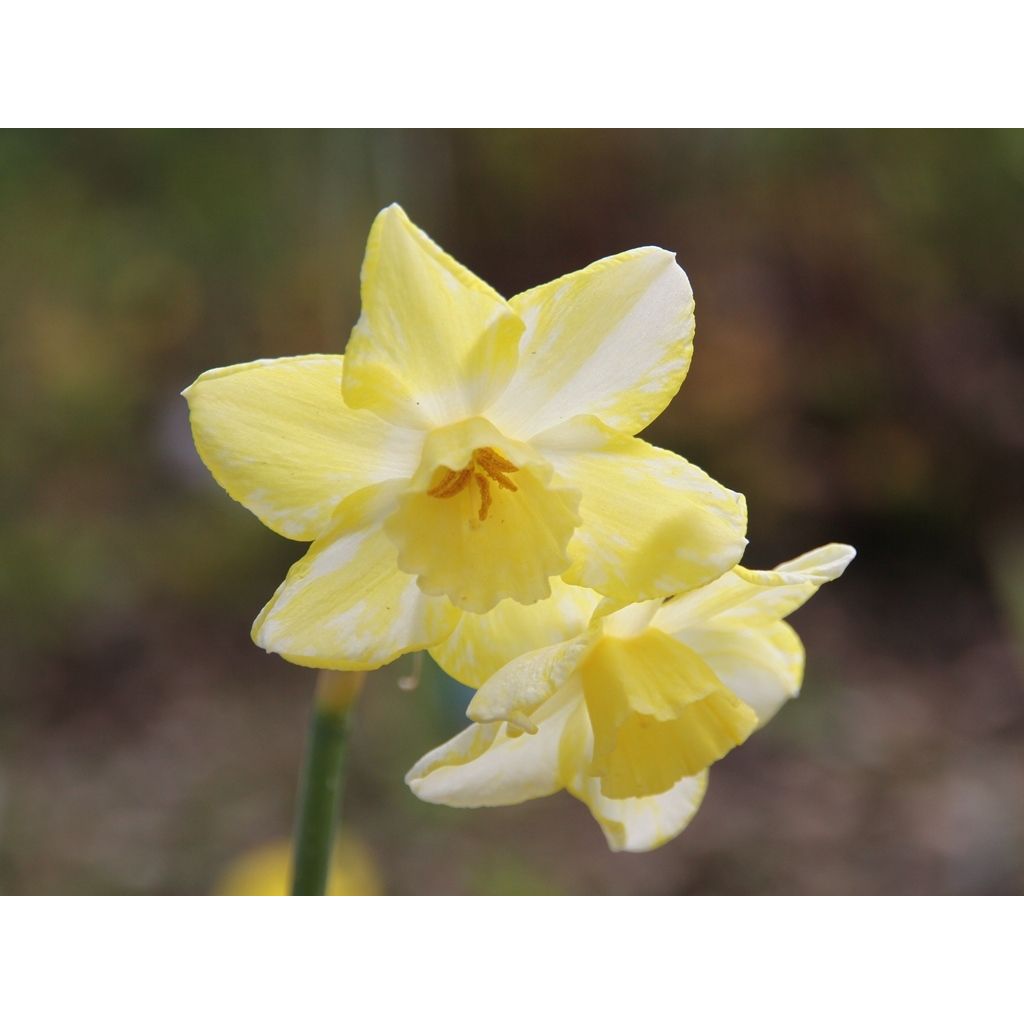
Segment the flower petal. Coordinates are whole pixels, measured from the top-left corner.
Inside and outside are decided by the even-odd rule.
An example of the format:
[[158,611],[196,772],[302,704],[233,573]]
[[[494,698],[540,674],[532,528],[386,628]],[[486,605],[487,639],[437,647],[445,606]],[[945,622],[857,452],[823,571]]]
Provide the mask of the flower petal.
[[454,260],[413,224],[396,204],[380,212],[371,229],[362,270],[362,314],[348,343],[343,387],[346,401],[354,408],[366,408],[397,424],[420,427],[456,421],[481,412],[502,392],[514,372],[523,325],[499,294]]
[[536,733],[538,709],[561,687],[570,683],[570,677],[596,636],[588,633],[535,651],[530,651],[510,661],[484,683],[469,704],[467,713],[475,722],[506,721],[529,733]]
[[571,793],[586,804],[602,829],[612,851],[642,852],[656,849],[680,834],[696,814],[705,795],[709,774],[706,770],[696,775],[682,779],[666,792],[654,796],[613,799],[603,796],[599,779],[581,776],[568,787]]
[[586,804],[602,828],[611,849],[638,852],[656,848],[678,835],[694,816],[703,798],[708,778],[707,770],[681,779],[665,792],[656,795],[614,799],[602,793],[602,780],[589,773],[594,747],[594,736],[585,705],[579,704],[564,728],[560,749],[560,773],[569,792]]
[[614,799],[655,795],[669,790],[681,778],[693,775],[714,763],[750,735],[757,723],[754,713],[721,682],[706,662],[690,648],[655,628],[628,638],[604,637],[586,653],[578,668],[594,738],[593,756],[586,773],[601,777],[601,792]]
[[381,528],[381,520],[394,501],[394,488],[387,485],[365,489],[346,499],[337,512],[330,529],[311,546],[305,557],[295,564],[253,625],[253,641],[267,650],[301,665],[352,670],[371,669],[390,662],[403,653],[437,644],[455,627],[459,613],[446,599],[429,597],[420,591],[414,578],[398,571],[394,548]]
[[555,644],[584,632],[600,597],[594,591],[568,585],[555,576],[550,581],[552,593],[548,598],[530,605],[523,605],[511,599],[504,600],[487,614],[464,614],[449,637],[430,651],[431,655],[448,674],[465,685],[478,687],[519,655]]
[[592,417],[578,417],[570,423],[533,438],[532,443],[556,469],[556,479],[581,492],[579,514],[582,521],[568,548],[575,561],[563,577],[567,582],[592,588],[603,594],[629,602],[663,597],[707,583],[735,565],[745,548],[746,510],[744,496],[729,490],[678,455],[609,429]]
[[805,660],[803,646],[796,632],[786,622],[776,622],[755,628],[727,627],[687,629],[676,635],[680,640],[699,654],[725,685],[756,713],[759,728],[764,726],[777,712],[785,702],[798,695],[802,680]]
[[737,566],[711,584],[667,601],[656,614],[654,621],[656,627],[674,635],[687,628],[709,624],[766,624],[780,620],[801,606],[825,583],[838,578],[856,554],[854,548],[844,544],[828,544],[777,566],[774,570],[756,571]]
[[527,325],[519,344],[519,364],[513,380],[488,415],[513,436],[528,436],[581,414],[595,415],[608,425],[631,434],[638,432],[662,411],[680,387],[690,363],[694,330],[693,297],[686,275],[675,261],[674,254],[652,246],[621,253],[516,296],[508,303]]
[[475,807],[513,804],[554,793],[564,785],[560,775],[559,749],[563,728],[580,701],[579,687],[562,687],[539,709],[536,718],[538,729],[533,735],[515,730],[503,723],[473,725],[420,759],[406,775],[406,781],[417,796],[425,801],[457,807]]
[[379,481],[410,477],[416,466],[422,441],[420,434],[394,426],[370,413],[347,407],[341,395],[343,359],[338,355],[309,355],[287,358],[262,360],[206,371],[183,393],[189,404],[192,429],[198,453],[220,485],[272,529],[294,540],[312,540],[327,527],[339,501],[355,491]]

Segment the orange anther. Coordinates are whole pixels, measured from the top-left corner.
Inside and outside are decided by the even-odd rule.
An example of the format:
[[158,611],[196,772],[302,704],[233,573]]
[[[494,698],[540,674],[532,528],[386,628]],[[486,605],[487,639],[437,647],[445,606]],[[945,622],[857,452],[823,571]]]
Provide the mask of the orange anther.
[[487,477],[479,473],[475,473],[475,478],[480,490],[481,500],[478,516],[481,521],[486,520],[492,501],[489,483]]
[[514,492],[519,489],[505,474],[518,472],[519,468],[489,447],[474,449],[469,463],[463,469],[456,471],[445,467],[443,478],[425,493],[434,498],[451,498],[460,493],[475,479],[480,492],[481,502],[478,512],[479,520],[486,520],[493,502],[490,481],[494,481],[502,489]]

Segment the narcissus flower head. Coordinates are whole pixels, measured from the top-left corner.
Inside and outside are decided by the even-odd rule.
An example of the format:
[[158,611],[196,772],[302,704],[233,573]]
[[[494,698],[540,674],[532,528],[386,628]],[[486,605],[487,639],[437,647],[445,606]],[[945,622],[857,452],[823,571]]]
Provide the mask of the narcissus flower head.
[[[462,807],[508,805],[566,789],[588,805],[613,849],[649,850],[678,835],[696,812],[706,791],[708,768],[765,723],[800,689],[805,656],[798,636],[783,619],[813,595],[822,584],[838,577],[855,554],[851,547],[833,543],[765,572],[736,567],[711,583],[668,601],[652,600],[619,607],[586,590],[573,595],[578,614],[593,608],[590,624],[574,636],[530,650],[527,645],[544,631],[540,621],[508,631],[507,624],[490,615],[491,643],[480,634],[476,646],[445,644],[433,652],[443,666],[462,681],[473,685],[475,672],[506,659],[478,690],[468,709],[477,723],[422,758],[406,776],[412,790],[426,801]],[[519,616],[542,618],[547,603]]]
[[507,300],[441,250],[394,205],[380,212],[371,230],[362,271],[362,312],[344,355],[314,355],[258,361],[206,372],[186,391],[197,450],[220,484],[271,528],[292,539],[314,542],[257,618],[252,637],[263,647],[299,664],[355,670],[377,667],[404,653],[472,632],[471,620],[502,606],[534,604],[573,583],[622,602],[659,598],[709,582],[738,562],[745,544],[745,501],[681,458],[632,436],[657,416],[678,389],[689,367],[694,329],[693,298],[687,279],[669,252],[649,246],[614,256]]

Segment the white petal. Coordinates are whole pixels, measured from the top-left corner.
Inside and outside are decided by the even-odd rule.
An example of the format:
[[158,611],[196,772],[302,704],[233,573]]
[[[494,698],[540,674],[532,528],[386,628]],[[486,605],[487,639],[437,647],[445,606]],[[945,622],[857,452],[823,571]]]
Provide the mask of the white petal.
[[417,796],[425,801],[457,807],[497,806],[517,803],[551,794],[562,788],[559,761],[559,750],[563,728],[581,699],[578,687],[563,687],[536,713],[537,731],[533,734],[519,732],[512,737],[507,724],[473,725],[420,759],[406,775],[406,781]]
[[602,795],[599,780],[592,778],[581,778],[569,788],[574,795],[587,804],[603,831],[612,851],[644,852],[655,849],[676,837],[690,822],[699,808],[706,791],[709,772],[705,771],[697,775],[682,779],[666,792],[655,796],[613,800]]
[[609,257],[580,270],[516,296],[508,303],[527,325],[519,343],[519,362],[514,378],[487,415],[513,436],[525,437],[581,414],[592,414],[610,426],[631,434],[638,432],[663,410],[683,382],[690,362],[694,330],[693,299],[688,280],[670,252],[648,246]]
[[738,566],[711,583],[666,602],[656,615],[653,624],[664,631],[675,634],[683,629],[712,622],[717,624],[768,623],[780,620],[801,606],[825,583],[838,578],[856,554],[854,548],[843,544],[828,544],[780,565],[773,570],[755,571]]
[[469,717],[478,722],[507,721],[528,732],[536,732],[538,711],[534,711],[554,694],[566,682],[598,635],[596,631],[577,636],[569,640],[521,655],[505,665],[478,690],[467,710]]

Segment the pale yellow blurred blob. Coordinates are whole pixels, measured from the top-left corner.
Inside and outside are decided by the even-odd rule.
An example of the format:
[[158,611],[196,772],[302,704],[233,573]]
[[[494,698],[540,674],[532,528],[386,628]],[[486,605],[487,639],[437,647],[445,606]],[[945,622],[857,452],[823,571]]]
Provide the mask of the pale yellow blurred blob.
[[[268,843],[248,851],[233,862],[222,875],[212,894],[219,896],[284,896],[289,894],[291,879],[291,844],[283,840]],[[326,896],[375,896],[384,895],[382,883],[369,848],[357,839],[347,836],[336,845],[331,865]]]

